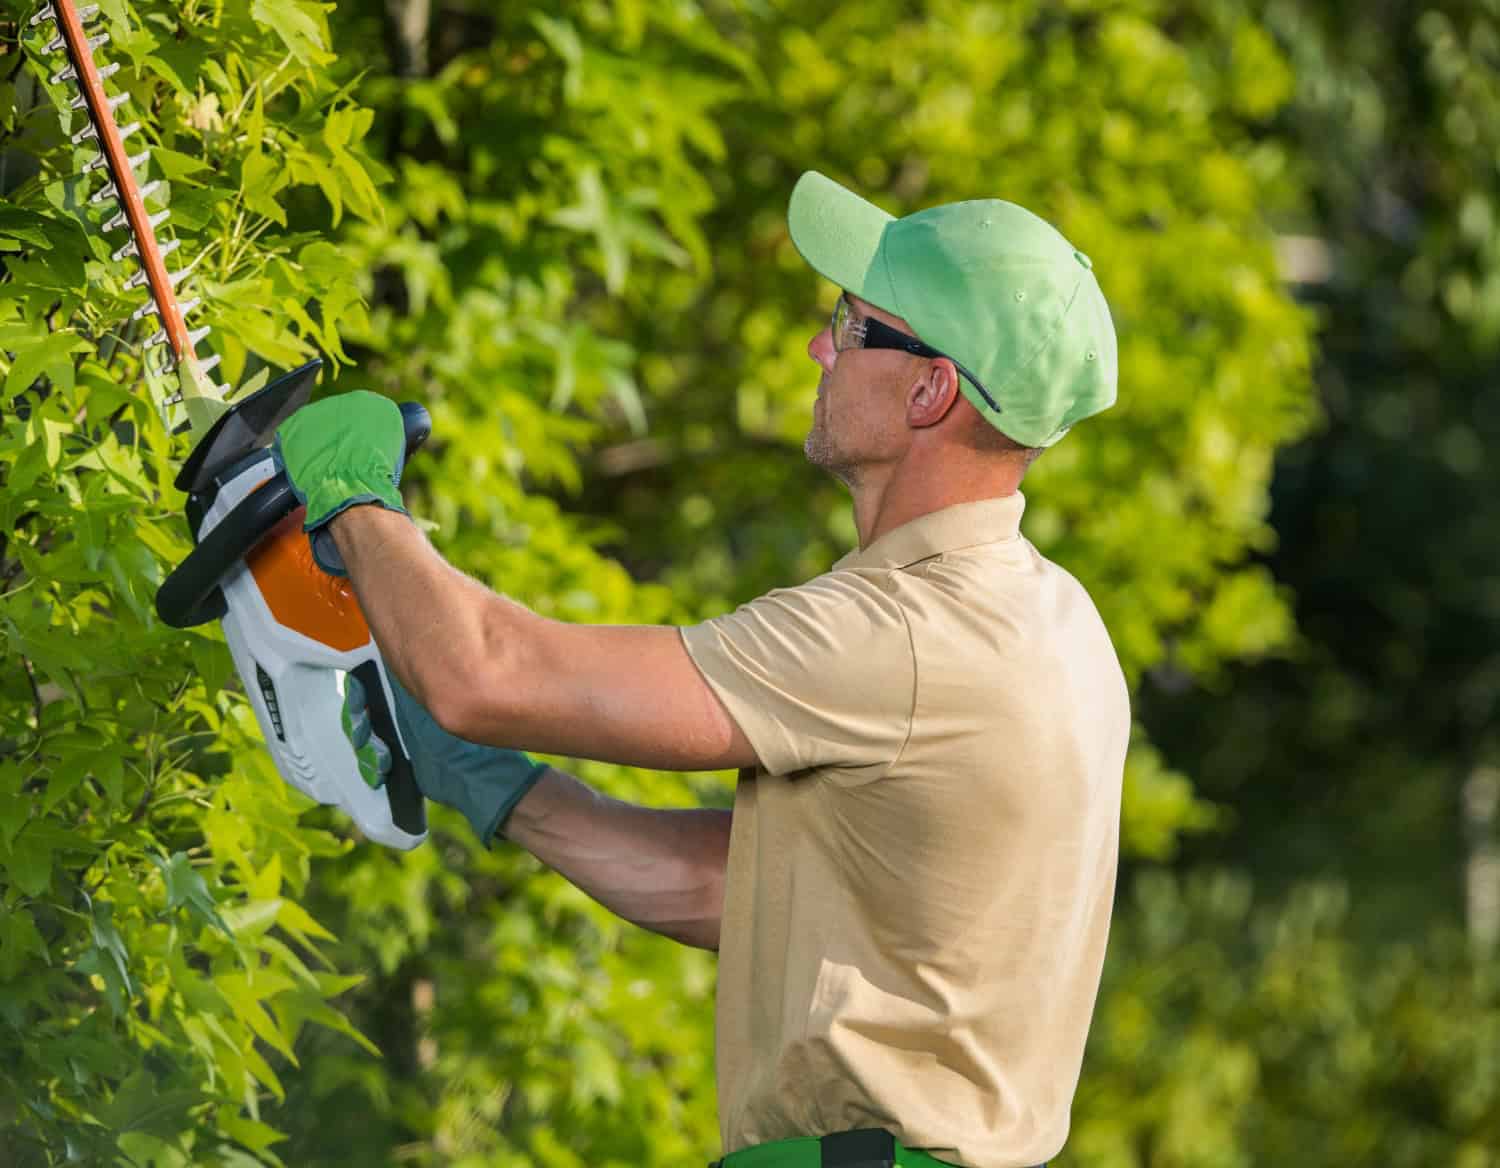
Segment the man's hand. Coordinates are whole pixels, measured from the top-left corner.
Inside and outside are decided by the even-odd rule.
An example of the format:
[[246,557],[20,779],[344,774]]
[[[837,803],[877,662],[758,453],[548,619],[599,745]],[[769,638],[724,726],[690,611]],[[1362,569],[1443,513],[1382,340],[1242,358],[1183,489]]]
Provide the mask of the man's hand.
[[324,570],[339,576],[345,575],[344,565],[326,525],[347,508],[365,502],[406,514],[398,488],[405,458],[405,434],[400,409],[393,401],[368,391],[355,391],[305,406],[278,428],[274,450],[298,499],[307,506],[304,530],[309,534],[315,559]]
[[[548,769],[520,751],[469,743],[442,730],[423,707],[388,673],[394,699],[394,713],[402,736],[411,755],[416,783],[426,798],[461,811],[485,846],[500,834],[511,811]],[[351,674],[346,677],[345,730],[356,750],[366,782],[378,786],[390,767],[389,745],[372,734],[363,687]]]

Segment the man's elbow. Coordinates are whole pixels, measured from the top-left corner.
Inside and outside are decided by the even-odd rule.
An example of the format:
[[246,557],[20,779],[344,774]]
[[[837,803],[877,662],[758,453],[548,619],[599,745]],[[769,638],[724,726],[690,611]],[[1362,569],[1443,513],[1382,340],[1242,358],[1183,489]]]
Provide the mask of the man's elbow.
[[447,733],[471,741],[480,741],[473,736],[479,720],[472,694],[465,692],[465,688],[455,680],[431,686],[422,701],[435,722]]
[[433,687],[427,708],[438,725],[449,734],[475,743],[508,744],[512,741],[516,716],[506,697],[515,688],[493,669],[462,669]]
[[476,715],[472,709],[472,685],[468,679],[469,669],[464,663],[429,652],[407,658],[400,680],[412,697],[445,732],[467,738],[466,732]]
[[521,703],[531,688],[521,680],[529,676],[520,661],[514,637],[486,631],[468,640],[467,650],[451,654],[440,673],[429,671],[427,708],[436,722],[449,733],[472,742],[510,745],[528,716]]

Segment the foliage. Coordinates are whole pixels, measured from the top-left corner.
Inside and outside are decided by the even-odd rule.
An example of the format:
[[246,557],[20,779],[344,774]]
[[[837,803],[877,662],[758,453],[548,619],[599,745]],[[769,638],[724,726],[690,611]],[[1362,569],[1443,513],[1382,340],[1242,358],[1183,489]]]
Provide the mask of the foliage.
[[[401,5],[363,1],[328,11],[308,0],[224,4],[109,1],[110,45],[170,200],[231,383],[320,351],[378,389],[431,406],[436,439],[411,466],[410,499],[454,562],[546,613],[581,621],[686,621],[823,568],[852,538],[842,495],[805,469],[799,452],[812,380],[803,347],[831,298],[789,248],[782,211],[795,175],[814,166],[871,192],[894,211],[998,191],[1047,215],[1094,257],[1122,332],[1122,404],[1047,454],[1034,473],[1027,533],[1084,580],[1104,608],[1132,680],[1166,661],[1201,675],[1287,645],[1286,603],[1247,553],[1266,546],[1265,499],[1272,451],[1307,425],[1308,322],[1278,288],[1263,208],[1290,184],[1281,151],[1256,139],[1290,84],[1276,48],[1234,5],[1164,7],[1150,0],[1103,4],[583,4],[567,9],[439,3],[414,37]],[[26,1164],[81,1159],[161,1164],[387,1161],[427,1164],[684,1164],[714,1155],[709,957],[630,930],[513,850],[478,851],[455,818],[436,814],[434,844],[408,856],[350,844],[345,825],[286,791],[261,750],[215,630],[164,630],[150,610],[154,585],[187,548],[171,477],[184,451],[146,404],[134,307],[87,205],[50,61],[7,5],[0,344],[5,353],[0,621],[8,670],[0,678],[0,1051],[0,1120]],[[1160,857],[1213,815],[1142,737],[1128,771],[1127,845]],[[722,777],[645,774],[585,763],[574,768],[615,795],[663,804],[726,799]]]
[[[282,1077],[309,1022],[371,1049],[330,1002],[361,979],[333,970],[323,951],[331,936],[301,905],[315,861],[347,851],[350,842],[301,818],[307,807],[276,779],[244,702],[228,688],[229,664],[216,630],[168,630],[153,614],[154,586],[189,547],[172,478],[185,447],[165,431],[140,380],[147,321],[125,326],[141,295],[129,291],[97,222],[112,212],[84,199],[100,180],[78,177],[89,152],[69,143],[83,116],[67,110],[68,89],[46,81],[61,65],[43,49],[53,31],[19,25],[15,5],[6,5],[3,122],[0,318],[6,369],[0,440],[0,642],[7,668],[0,675],[0,1116],[8,1163],[227,1164],[276,1159],[264,1104],[286,1098]],[[170,180],[171,229],[188,255],[202,256],[195,279],[231,378],[243,375],[248,352],[283,363],[317,348],[338,354],[340,328],[361,315],[327,243],[283,230],[275,189],[313,188],[336,209],[377,216],[370,163],[358,152],[359,111],[316,66],[329,60],[322,11],[300,0],[281,0],[223,13],[202,5],[105,3],[112,59],[154,151],[151,171]],[[269,180],[265,157],[286,161]]]
[[1268,23],[1296,62],[1298,86],[1278,131],[1295,149],[1306,205],[1289,229],[1327,245],[1326,271],[1307,272],[1301,292],[1325,319],[1317,376],[1328,423],[1280,458],[1272,519],[1280,540],[1266,563],[1294,594],[1303,647],[1293,660],[1231,670],[1220,693],[1142,691],[1146,720],[1171,761],[1192,759],[1201,791],[1232,810],[1239,830],[1215,850],[1221,861],[1246,865],[1261,884],[1340,878],[1360,889],[1354,920],[1370,938],[1421,937],[1433,916],[1457,926],[1467,914],[1461,891],[1471,850],[1500,846],[1495,816],[1466,822],[1464,786],[1500,761],[1493,714],[1500,696],[1500,612],[1495,605],[1496,467],[1487,454],[1500,436],[1500,128],[1500,21],[1492,3],[1425,4],[1411,19],[1372,19],[1368,6],[1265,4]]
[[1447,929],[1431,929],[1419,939],[1369,948],[1350,938],[1348,893],[1336,884],[1302,885],[1281,903],[1258,902],[1248,878],[1213,870],[1182,880],[1151,870],[1135,882],[1112,931],[1110,959],[1075,1109],[1076,1127],[1059,1165],[1110,1168],[1250,1168],[1268,1163],[1426,1168],[1431,1165],[1494,1166],[1500,1139],[1500,966],[1474,957],[1464,938]]

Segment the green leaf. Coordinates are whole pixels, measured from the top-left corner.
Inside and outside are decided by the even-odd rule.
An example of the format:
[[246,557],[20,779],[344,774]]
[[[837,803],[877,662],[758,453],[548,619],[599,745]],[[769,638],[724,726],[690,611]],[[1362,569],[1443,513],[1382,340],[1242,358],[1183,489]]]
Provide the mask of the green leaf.
[[225,1134],[256,1153],[262,1152],[277,1143],[286,1140],[287,1136],[266,1124],[240,1116],[228,1108],[220,1108],[216,1115],[216,1124]]
[[43,896],[51,884],[53,850],[44,838],[28,824],[12,839],[6,853],[0,853],[0,866],[4,867],[10,879],[23,893],[33,897]]
[[262,87],[257,84],[254,88],[253,99],[243,124],[246,143],[253,152],[259,152],[265,139],[264,95]]
[[290,1026],[299,1026],[305,1022],[312,1022],[349,1038],[372,1056],[381,1057],[382,1052],[372,1041],[335,1008],[307,994],[302,994],[293,999],[278,1003],[278,1012],[284,1014]]
[[267,863],[247,881],[247,889],[253,897],[265,901],[273,901],[281,891],[284,877],[280,853],[273,853]]
[[270,219],[283,226],[287,225],[285,213],[274,197],[277,191],[286,185],[287,177],[285,171],[267,154],[257,150],[246,155],[242,163],[241,193],[249,209]]
[[275,923],[283,903],[280,897],[251,900],[243,904],[222,909],[222,918],[233,935],[243,940],[252,940],[270,929]]
[[253,0],[251,7],[252,19],[276,33],[298,62],[306,66],[326,63],[330,56],[324,51],[324,37],[319,22],[311,13],[318,11],[317,5],[303,3],[298,0]]
[[318,922],[298,903],[289,899],[283,899],[276,920],[278,925],[306,944],[306,937],[314,937],[322,940],[333,941],[338,940],[331,932]]
[[122,1083],[109,1103],[99,1111],[99,1120],[110,1130],[119,1135],[132,1132],[142,1132],[167,1138],[189,1127],[188,1112],[206,1101],[206,1096],[197,1090],[180,1088],[163,1090],[148,1071],[138,1070]]
[[69,329],[40,335],[31,344],[19,346],[4,383],[3,394],[8,400],[27,390],[39,376],[46,375],[58,386],[71,390],[74,383],[74,353],[91,350],[93,345]]
[[184,182],[189,185],[202,186],[190,177],[209,169],[208,164],[200,158],[159,146],[152,149],[151,156],[153,163],[157,165],[166,179],[173,182]]
[[167,907],[173,910],[186,906],[197,919],[220,930],[227,936],[233,936],[233,932],[218,911],[218,907],[201,873],[193,868],[189,857],[184,852],[176,852],[166,861],[153,853],[150,857],[162,874],[167,893]]
[[0,242],[13,242],[48,250],[53,246],[51,221],[38,213],[13,206],[0,206]]
[[49,965],[51,959],[45,942],[36,928],[31,911],[25,907],[18,906],[13,908],[0,908],[0,981],[11,981],[27,968],[28,957],[39,957]]
[[0,850],[8,849],[21,828],[29,819],[34,801],[22,795],[22,786],[26,776],[19,762],[12,758],[0,759]]
[[108,806],[117,809],[122,805],[124,796],[125,758],[116,749],[96,755],[94,762],[94,776],[104,790]]
[[43,814],[50,812],[60,803],[71,795],[83,781],[89,772],[92,760],[88,755],[76,755],[53,767],[48,780],[42,803]]
[[[234,1147],[223,1147],[217,1153],[218,1168],[263,1168],[266,1161]],[[272,1161],[279,1164],[279,1161]]]
[[[50,245],[45,254],[23,259],[8,258],[6,265],[14,287],[6,286],[5,292],[26,292],[29,285],[42,290],[65,292],[79,292],[88,289],[85,262],[90,255],[88,239],[79,223],[72,217],[69,209],[70,193],[66,185],[60,182],[47,185],[45,193],[48,200],[58,211],[59,215],[40,217],[40,224],[46,232]],[[35,315],[40,315],[46,308],[45,304]]]
[[155,54],[146,54],[140,58],[140,64],[148,71],[167,83],[174,90],[180,93],[188,89],[175,69],[162,56]]
[[278,1077],[253,1044],[247,1044],[240,1053],[250,1074],[258,1081],[272,1091],[278,1100],[285,1101],[286,1092]]
[[125,944],[113,922],[113,905],[109,902],[95,899],[91,904],[90,919],[90,930],[94,953],[99,964],[98,972],[105,977],[106,982],[117,985],[121,1002],[135,990],[129,972],[129,957]]
[[[48,614],[22,608],[11,609],[13,619],[0,618],[0,629],[4,630],[15,650],[29,657],[35,667],[45,674],[48,680],[59,687],[81,706],[83,699],[74,674],[83,672],[91,664],[86,650],[72,639],[58,636]],[[40,461],[46,452],[39,444],[33,444],[27,448]],[[12,486],[17,475],[19,460],[12,469]]]
[[384,218],[384,209],[371,177],[363,165],[347,152],[341,151],[334,155],[334,163],[338,173],[345,179],[345,190],[351,210],[363,220],[379,222]]
[[292,985],[288,979],[261,971],[253,981],[244,974],[223,974],[214,979],[215,984],[231,1007],[236,1017],[246,1024],[255,1035],[296,1065],[297,1058],[288,1038],[262,1004],[262,998],[273,996]]

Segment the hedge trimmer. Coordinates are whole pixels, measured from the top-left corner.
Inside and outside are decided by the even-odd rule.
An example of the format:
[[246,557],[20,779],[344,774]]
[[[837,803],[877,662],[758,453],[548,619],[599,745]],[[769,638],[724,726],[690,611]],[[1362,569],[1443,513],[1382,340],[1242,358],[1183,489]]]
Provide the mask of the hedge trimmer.
[[[147,200],[164,193],[163,180],[137,182],[151,155],[147,147],[131,156],[124,143],[141,128],[138,121],[120,128],[114,115],[128,95],[108,96],[103,84],[120,66],[97,66],[93,53],[109,40],[108,32],[88,33],[99,6],[76,8],[73,0],[52,0],[29,23],[57,29],[46,50],[66,52],[67,64],[51,77],[52,84],[69,82],[78,90],[69,107],[86,112],[87,124],[71,136],[75,146],[96,141],[99,155],[83,167],[85,174],[103,170],[106,182],[87,202],[103,209],[102,232],[127,232],[112,260],[138,259],[140,268],[125,281],[127,288],[146,287],[150,300],[133,313],[133,322],[155,315],[161,327],[146,339],[143,362],[160,351],[159,372],[175,376],[175,392],[158,404],[165,418],[180,404],[187,430],[200,435],[174,481],[187,495],[187,517],[196,547],[161,585],[156,608],[164,622],[180,629],[218,619],[264,736],[283,779],[321,803],[337,805],[371,838],[399,849],[415,848],[426,837],[425,810],[393,712],[393,697],[383,663],[349,582],[320,570],[301,528],[303,512],[269,448],[277,427],[309,399],[320,360],[291,371],[231,407],[229,389],[207,376],[221,358],[200,359],[196,351],[210,329],[190,329],[184,319],[200,300],[179,301],[177,294],[195,265],[169,272],[163,260],[180,241],[158,242],[156,231],[170,211],[148,211]],[[383,782],[372,760],[360,758],[346,733],[343,690],[350,673],[363,684],[373,731],[395,756]],[[427,437],[431,423],[420,404],[402,404],[409,454]]]

